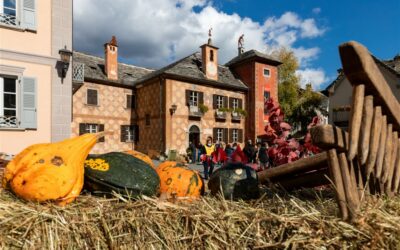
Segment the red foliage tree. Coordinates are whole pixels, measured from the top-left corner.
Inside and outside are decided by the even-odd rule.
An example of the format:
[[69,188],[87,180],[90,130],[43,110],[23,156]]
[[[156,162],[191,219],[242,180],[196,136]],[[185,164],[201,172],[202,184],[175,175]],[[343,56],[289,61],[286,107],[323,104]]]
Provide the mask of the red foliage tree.
[[[306,157],[320,152],[320,149],[313,145],[312,146],[311,137],[309,133],[305,136],[305,142],[303,146],[294,138],[289,138],[290,133],[292,126],[284,121],[284,114],[279,105],[270,97],[265,104],[267,110],[269,114],[269,123],[266,125],[265,130],[266,134],[265,137],[272,146],[268,150],[268,155],[272,160],[275,166],[276,166],[295,161],[302,157]],[[308,127],[308,129],[319,124],[319,117],[313,117],[312,122]]]

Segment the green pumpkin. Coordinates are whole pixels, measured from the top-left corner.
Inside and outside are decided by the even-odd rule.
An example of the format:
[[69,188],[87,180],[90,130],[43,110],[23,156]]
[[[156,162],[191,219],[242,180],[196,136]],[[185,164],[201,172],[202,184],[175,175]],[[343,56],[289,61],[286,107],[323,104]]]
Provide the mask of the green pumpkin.
[[258,179],[256,171],[250,167],[244,165],[240,163],[230,163],[215,171],[211,176],[208,183],[208,187],[212,195],[216,195],[222,192],[222,195],[227,199],[239,200],[240,199],[244,200],[255,199],[260,196],[260,191],[258,183]]
[[141,195],[151,196],[155,196],[159,194],[160,181],[159,177],[155,170],[147,163],[140,159],[128,154],[117,152],[112,152],[107,154],[97,155],[89,155],[85,162],[85,188],[95,194],[109,194],[113,191],[132,197],[137,197]]

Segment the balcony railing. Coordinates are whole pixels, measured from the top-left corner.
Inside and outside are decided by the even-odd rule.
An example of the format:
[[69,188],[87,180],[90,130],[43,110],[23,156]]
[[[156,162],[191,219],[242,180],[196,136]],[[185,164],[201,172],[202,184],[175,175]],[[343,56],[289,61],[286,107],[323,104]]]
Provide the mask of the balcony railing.
[[215,112],[215,118],[218,119],[226,119],[226,112],[217,110]]
[[232,120],[239,121],[242,119],[242,115],[238,112],[233,111],[231,114],[232,114]]
[[203,115],[203,114],[200,110],[198,106],[196,106],[190,105],[189,108],[189,116],[196,117],[202,117]]
[[74,61],[73,65],[73,69],[72,73],[73,81],[76,82],[82,83],[84,80],[84,64],[82,63],[75,63]]
[[14,128],[18,127],[19,122],[18,121],[17,117],[13,116],[0,116],[0,128]]
[[15,26],[19,24],[18,23],[16,18],[17,17],[13,15],[9,15],[4,13],[0,13],[0,23],[4,24],[9,25]]

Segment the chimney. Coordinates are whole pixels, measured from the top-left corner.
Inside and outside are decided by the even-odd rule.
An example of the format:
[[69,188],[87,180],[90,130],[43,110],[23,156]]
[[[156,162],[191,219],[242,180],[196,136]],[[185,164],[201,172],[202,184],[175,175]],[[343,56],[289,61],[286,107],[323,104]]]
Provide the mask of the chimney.
[[117,41],[115,36],[112,36],[112,38],[110,42],[104,44],[105,54],[105,68],[104,66],[105,73],[110,80],[118,80],[118,48]]
[[202,52],[201,50],[202,56],[202,69],[207,78],[214,80],[218,80],[218,48],[212,45],[211,34],[211,30],[213,29],[210,29],[208,43],[201,46]]

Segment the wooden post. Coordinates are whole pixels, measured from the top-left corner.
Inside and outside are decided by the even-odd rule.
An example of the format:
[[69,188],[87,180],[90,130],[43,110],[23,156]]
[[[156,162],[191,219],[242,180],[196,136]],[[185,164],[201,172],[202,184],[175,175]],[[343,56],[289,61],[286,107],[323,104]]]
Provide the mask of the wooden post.
[[349,212],[347,206],[345,191],[344,189],[342,176],[338,158],[337,156],[336,149],[332,149],[328,151],[328,162],[330,171],[330,175],[332,178],[333,184],[336,191],[336,196],[339,207],[341,214],[343,220],[347,220],[349,217]]
[[370,140],[372,121],[374,113],[373,102],[373,97],[374,96],[370,95],[365,97],[364,101],[364,105],[362,119],[361,129],[360,134],[359,149],[358,154],[361,165],[365,165],[366,163],[370,148]]
[[353,85],[352,105],[350,122],[349,127],[349,143],[348,158],[350,161],[353,160],[357,153],[358,147],[360,130],[361,126],[363,107],[364,103],[365,85],[363,84]]
[[398,150],[396,162],[395,167],[394,175],[393,182],[394,180],[393,191],[396,192],[396,191],[398,192],[400,184],[400,138],[398,141]]
[[382,122],[382,111],[380,106],[378,106],[374,108],[374,117],[372,121],[371,130],[371,136],[370,141],[369,152],[366,164],[366,169],[365,167],[367,179],[373,171],[374,166],[376,165],[376,161],[379,145],[381,132]]
[[350,167],[349,169],[349,167],[345,153],[339,153],[339,164],[340,166],[344,189],[348,208],[350,217],[351,219],[356,218],[357,210],[358,212],[359,202],[359,197],[355,179],[354,170],[354,168]]
[[382,171],[381,183],[385,184],[388,178],[389,173],[391,166],[390,167],[392,154],[393,144],[393,135],[392,130],[393,126],[392,124],[388,124],[387,134],[386,141],[385,153],[384,158],[384,162]]
[[386,143],[387,133],[387,118],[385,114],[382,119],[381,132],[379,147],[376,164],[375,173],[376,178],[379,179],[381,178],[383,163],[384,156],[385,152]]
[[397,158],[398,150],[398,132],[396,131],[392,133],[393,137],[392,138],[393,145],[392,146],[392,153],[391,158],[390,167],[386,183],[386,192],[388,193],[392,193],[392,188],[394,176],[395,167]]

